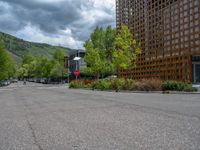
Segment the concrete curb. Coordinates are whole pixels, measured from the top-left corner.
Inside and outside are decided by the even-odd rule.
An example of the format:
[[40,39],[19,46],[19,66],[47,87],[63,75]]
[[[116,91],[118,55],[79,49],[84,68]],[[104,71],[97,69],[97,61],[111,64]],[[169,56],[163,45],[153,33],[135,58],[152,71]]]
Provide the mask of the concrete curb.
[[170,91],[169,94],[200,94],[200,92],[184,92],[174,91]]
[[[80,90],[95,91],[108,92],[123,93],[132,93],[147,94],[200,94],[200,92],[187,92],[173,91],[127,91],[121,90],[117,92],[114,90],[102,90],[94,89],[96,90],[90,89],[83,89],[79,88],[81,89],[73,89],[76,90]],[[74,88],[70,88],[68,89],[72,89]]]

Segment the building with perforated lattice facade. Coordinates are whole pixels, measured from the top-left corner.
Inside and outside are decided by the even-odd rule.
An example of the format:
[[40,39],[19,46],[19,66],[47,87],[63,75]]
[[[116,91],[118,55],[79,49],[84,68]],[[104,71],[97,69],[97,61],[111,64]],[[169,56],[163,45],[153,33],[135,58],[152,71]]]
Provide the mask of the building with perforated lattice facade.
[[190,81],[196,83],[200,82],[200,0],[116,0],[116,15],[117,29],[119,29],[122,24],[127,24],[131,32],[135,35],[136,40],[141,43],[142,50],[142,54],[138,58],[137,63],[137,67],[133,69],[124,70],[120,72],[120,76],[132,78],[136,79],[147,78],[159,78],[163,80],[175,80]]

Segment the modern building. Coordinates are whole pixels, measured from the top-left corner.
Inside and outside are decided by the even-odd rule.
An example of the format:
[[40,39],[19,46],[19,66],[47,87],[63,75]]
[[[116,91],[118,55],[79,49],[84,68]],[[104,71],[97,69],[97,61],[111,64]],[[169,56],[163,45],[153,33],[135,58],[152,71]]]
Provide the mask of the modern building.
[[127,24],[131,32],[135,35],[136,40],[141,43],[142,53],[138,58],[137,63],[137,67],[133,69],[123,70],[119,75],[125,77],[130,77],[135,79],[148,78],[159,78],[163,80],[176,80],[189,81],[195,83],[200,82],[200,0],[116,0],[116,15],[117,29],[119,29],[122,24]]

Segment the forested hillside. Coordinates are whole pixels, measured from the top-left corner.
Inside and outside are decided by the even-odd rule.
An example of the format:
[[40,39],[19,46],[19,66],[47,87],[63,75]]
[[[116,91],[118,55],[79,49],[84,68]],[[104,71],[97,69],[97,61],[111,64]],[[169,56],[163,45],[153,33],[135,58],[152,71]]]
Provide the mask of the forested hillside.
[[25,41],[21,39],[20,39],[8,34],[0,32],[0,39],[3,43],[6,49],[10,52],[13,57],[15,62],[20,62],[22,57],[26,54],[30,54],[34,56],[37,56],[42,55],[48,58],[52,58],[55,51],[59,49],[64,50],[67,56],[71,51],[74,51],[71,49],[58,46],[53,46],[46,44],[40,43],[36,43]]

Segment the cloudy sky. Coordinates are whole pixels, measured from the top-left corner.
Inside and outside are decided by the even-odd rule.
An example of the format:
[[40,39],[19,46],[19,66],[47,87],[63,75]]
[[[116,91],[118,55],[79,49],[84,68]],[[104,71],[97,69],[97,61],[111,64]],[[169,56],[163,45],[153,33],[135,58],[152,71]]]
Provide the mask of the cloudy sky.
[[8,33],[16,36],[25,40],[37,42],[48,43],[54,45],[60,45],[72,48],[82,48],[83,43],[89,36],[96,26],[104,26],[111,25],[115,28],[115,0],[0,0],[0,31]]

